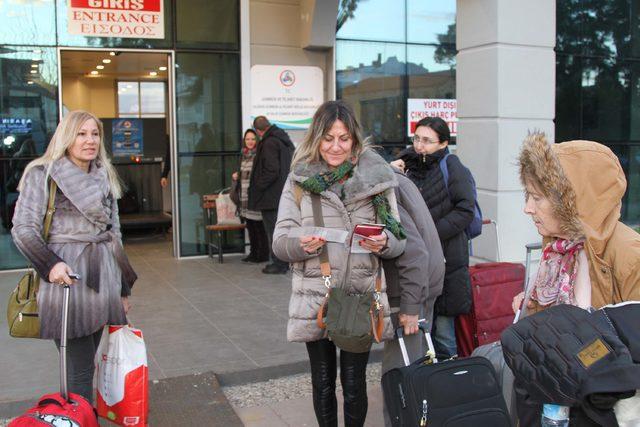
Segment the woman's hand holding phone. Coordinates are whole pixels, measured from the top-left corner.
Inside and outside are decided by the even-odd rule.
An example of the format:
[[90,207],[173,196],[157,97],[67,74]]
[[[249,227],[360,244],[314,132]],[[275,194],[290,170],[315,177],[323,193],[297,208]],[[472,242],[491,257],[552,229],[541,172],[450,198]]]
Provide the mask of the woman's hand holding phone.
[[368,236],[359,241],[360,246],[374,253],[378,253],[382,251],[386,247],[388,238],[386,234],[383,232],[380,234]]
[[304,236],[299,238],[300,244],[304,251],[309,254],[312,254],[318,251],[326,242],[326,240],[320,237],[314,236]]

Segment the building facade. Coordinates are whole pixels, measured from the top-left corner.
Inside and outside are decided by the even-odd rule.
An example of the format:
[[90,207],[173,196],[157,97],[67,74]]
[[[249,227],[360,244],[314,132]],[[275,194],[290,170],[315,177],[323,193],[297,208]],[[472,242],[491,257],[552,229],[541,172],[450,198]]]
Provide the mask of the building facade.
[[[145,234],[172,223],[174,256],[196,256],[206,254],[201,197],[228,187],[237,162],[243,132],[258,112],[255,94],[270,90],[256,74],[262,70],[314,72],[314,102],[340,97],[353,105],[366,133],[390,158],[407,144],[416,115],[410,100],[457,101],[448,109],[457,152],[476,177],[483,212],[499,224],[499,242],[504,259],[523,260],[523,243],[537,239],[535,230],[522,212],[523,199],[514,164],[519,145],[529,129],[543,129],[557,141],[582,138],[609,144],[620,158],[630,183],[623,205],[623,221],[633,225],[639,223],[638,109],[638,2],[631,0],[596,2],[585,0],[502,1],[336,0],[147,0],[120,2],[94,0],[0,2],[0,269],[24,268],[25,261],[10,240],[11,220],[22,170],[29,161],[43,153],[60,119],[67,111],[80,108],[95,112],[105,124],[106,141],[129,191],[123,203],[123,216],[135,234],[138,227]],[[495,260],[496,240],[490,231],[474,241],[476,255]],[[225,248],[230,251],[243,250],[242,234],[226,235]],[[159,179],[165,163],[170,163],[170,186],[161,189]],[[294,142],[303,139],[304,125],[288,129]],[[121,131],[123,123],[139,131]]]

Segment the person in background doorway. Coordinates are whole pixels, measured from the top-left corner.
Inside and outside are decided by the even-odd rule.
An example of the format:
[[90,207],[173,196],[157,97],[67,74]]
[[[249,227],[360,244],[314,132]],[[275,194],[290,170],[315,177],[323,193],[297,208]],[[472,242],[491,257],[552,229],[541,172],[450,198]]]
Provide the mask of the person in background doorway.
[[264,226],[267,235],[270,252],[271,262],[262,271],[266,274],[283,274],[287,272],[289,267],[287,262],[280,260],[274,253],[272,248],[273,234],[278,213],[278,204],[291,164],[292,155],[295,148],[287,133],[275,125],[272,125],[265,116],[257,116],[252,124],[261,140],[257,148],[250,179],[248,202],[248,209],[261,212]]
[[[620,221],[621,202],[627,187],[625,175],[617,157],[608,147],[592,141],[572,141],[554,144],[548,142],[544,133],[532,133],[525,140],[519,156],[520,178],[525,190],[525,213],[530,216],[543,240],[543,254],[526,309],[534,313],[558,304],[570,304],[586,309],[590,307],[598,309],[608,304],[640,300],[640,235]],[[528,402],[526,393],[516,377],[517,411],[521,426],[540,425],[541,405]],[[581,415],[580,409],[572,407],[570,425],[584,425],[577,421]],[[524,292],[514,298],[513,307],[515,313],[524,299]]]
[[[13,219],[12,235],[17,247],[33,265],[40,277],[38,296],[39,316],[41,324],[41,338],[54,340],[58,347],[60,342],[60,321],[64,284],[71,285],[67,350],[69,390],[93,401],[92,387],[94,370],[94,358],[104,325],[127,325],[128,297],[137,277],[124,252],[121,241],[120,225],[116,200],[121,194],[120,182],[115,170],[107,156],[103,141],[102,123],[92,114],[84,111],[74,111],[67,114],[60,123],[44,155],[31,162],[26,168],[19,186],[20,193]],[[47,205],[50,179],[56,182],[58,189],[55,196],[55,209],[48,242],[42,239],[43,220]],[[80,280],[71,279],[69,273],[79,273]]]
[[160,183],[162,188],[167,187],[169,181],[168,180],[171,167],[170,146],[170,140],[169,135],[165,135],[165,143],[166,151],[163,168]]
[[[395,258],[404,250],[405,232],[399,221],[398,210],[393,188],[397,185],[394,173],[384,159],[365,144],[354,111],[343,101],[327,101],[317,110],[304,140],[297,148],[289,176],[281,198],[274,238],[273,249],[279,257],[292,263],[293,274],[287,337],[289,341],[305,342],[310,360],[314,409],[319,426],[338,426],[338,410],[335,392],[337,371],[336,344],[327,338],[326,331],[319,326],[316,319],[327,291],[320,267],[322,250],[328,255],[333,285],[342,287],[352,294],[369,292],[375,289],[381,258]],[[340,349],[340,374],[344,400],[344,425],[348,427],[364,426],[368,406],[366,383],[366,367],[370,351],[354,352]],[[328,242],[318,236],[289,237],[291,230],[315,226],[312,199],[319,194],[320,209],[325,227],[345,231],[351,236],[355,225],[363,223],[385,223],[385,229],[381,234],[371,236],[372,240],[361,240],[359,244],[369,252],[355,253],[343,242]],[[383,340],[393,337],[384,280],[381,284],[380,301],[384,309],[384,323]]]
[[449,155],[446,160],[449,173],[449,182],[445,182],[440,163],[449,152],[450,131],[446,122],[439,117],[427,117],[418,122],[413,139],[413,146],[400,153],[399,159],[390,163],[405,172],[407,177],[416,184],[434,220],[443,249],[446,265],[443,293],[436,301],[433,328],[434,345],[439,358],[449,358],[457,354],[454,320],[457,315],[470,312],[471,307],[471,286],[468,268],[469,264],[468,240],[464,229],[473,221],[475,200],[473,179],[469,171],[462,164],[457,156]]
[[248,128],[243,135],[243,146],[239,172],[233,172],[232,177],[234,184],[231,195],[232,199],[239,209],[239,214],[245,223],[248,231],[250,247],[250,254],[241,260],[247,262],[257,263],[269,261],[269,248],[268,239],[263,224],[261,212],[248,209],[248,196],[252,169],[256,153],[258,143],[256,131]]
[[[410,363],[425,355],[426,349],[425,339],[418,329],[418,321],[422,316],[430,330],[436,299],[442,292],[445,269],[444,256],[435,225],[418,189],[409,179],[396,169],[396,176],[399,185],[395,189],[401,223],[406,231],[407,238],[404,252],[398,258],[382,260],[387,284],[387,293],[391,310],[391,317],[394,328],[403,327],[404,339]],[[392,369],[405,366],[398,340],[385,341],[381,372],[383,374]],[[386,426],[393,425],[385,404],[383,410]]]

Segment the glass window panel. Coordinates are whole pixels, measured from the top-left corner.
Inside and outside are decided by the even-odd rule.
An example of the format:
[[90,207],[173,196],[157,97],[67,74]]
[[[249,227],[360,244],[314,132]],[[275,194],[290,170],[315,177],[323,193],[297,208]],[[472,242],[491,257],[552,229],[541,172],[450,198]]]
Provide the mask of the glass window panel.
[[[585,54],[596,56],[628,56],[630,47],[630,14],[632,10],[630,6],[630,0],[611,0],[604,2],[593,0],[583,0],[581,4],[582,12],[582,40]],[[634,8],[637,14],[637,5]],[[633,20],[637,22],[637,16]]]
[[354,108],[362,126],[365,136],[372,136],[375,143],[403,143],[405,136],[406,99],[404,91],[406,68],[404,44],[338,41],[336,52],[336,79],[337,97],[350,103]]
[[406,40],[405,30],[406,24],[405,2],[401,0],[371,0],[363,1],[341,1],[337,21],[337,39],[346,39],[401,42]]
[[33,159],[44,153],[49,141],[55,130],[58,120],[58,110],[57,93],[58,89],[57,68],[57,56],[54,48],[37,47],[0,46],[0,255],[0,269],[9,269],[26,267],[26,262],[13,243],[10,233],[12,219],[18,194],[17,185],[27,164]]
[[455,99],[456,54],[455,47],[451,45],[437,46],[438,47],[424,45],[407,45],[407,54],[409,90],[409,98],[428,98]]
[[179,0],[176,4],[177,45],[181,47],[204,47],[235,50],[239,49],[239,0]]
[[582,94],[582,138],[602,142],[627,141],[629,137],[631,89],[631,83],[632,73],[627,63],[610,58],[583,58],[583,63],[581,76]]
[[130,48],[168,48],[172,47],[172,0],[163,0],[164,28],[164,39],[152,39],[109,37],[94,37],[71,34],[68,33],[68,6],[69,0],[56,0],[57,12],[56,10],[57,24],[58,43],[64,46]]
[[[179,185],[178,192],[180,213],[181,253],[186,256],[206,253],[204,229],[197,224],[202,224],[202,210],[200,206],[201,197],[229,185],[231,167],[237,167],[237,154],[240,148],[242,133],[240,114],[240,75],[238,54],[177,53],[176,59],[177,125],[177,141],[179,157],[178,166]],[[226,161],[233,161],[234,166],[228,166]]]
[[[629,146],[630,145],[612,147],[621,160],[627,176],[627,190],[623,201],[622,220],[629,225],[636,226],[640,225],[640,146],[636,144]],[[623,149],[628,155],[624,157],[619,154],[618,147]]]
[[137,81],[119,81],[117,85],[118,89],[118,111],[119,117],[140,117],[140,108],[139,85]]
[[141,109],[141,114],[148,117],[154,113],[162,117],[165,112],[165,82],[141,82],[140,85]]
[[55,6],[52,2],[45,0],[32,0],[30,1],[0,1],[0,28],[2,28],[2,42],[7,44],[26,45],[55,45]]
[[640,0],[631,0],[630,15],[631,19],[630,26],[631,30],[630,35],[630,55],[636,58],[640,58]]
[[581,108],[582,99],[581,95],[582,89],[582,62],[580,57],[571,55],[565,55],[557,54],[556,59],[556,105],[555,132],[555,140],[559,142],[575,139],[581,137]]
[[407,0],[407,42],[412,43],[446,44],[455,45],[455,32],[456,0],[425,1],[423,0]]
[[582,41],[583,17],[583,11],[582,0],[558,0],[556,3],[556,51],[562,53],[570,53],[577,54],[582,53],[583,45]]

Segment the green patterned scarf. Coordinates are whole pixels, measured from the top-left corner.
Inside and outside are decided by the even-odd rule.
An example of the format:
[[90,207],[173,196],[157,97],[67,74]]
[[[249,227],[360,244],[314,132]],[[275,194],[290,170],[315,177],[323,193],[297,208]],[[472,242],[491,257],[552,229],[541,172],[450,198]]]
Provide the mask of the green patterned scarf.
[[[351,175],[355,164],[350,161],[346,161],[335,169],[316,174],[308,178],[300,184],[303,189],[312,193],[319,194],[327,190],[335,183],[348,179]],[[405,230],[397,219],[393,217],[388,199],[382,194],[377,194],[373,197],[372,201],[377,217],[384,223],[386,228],[397,238],[401,240],[406,238]]]

